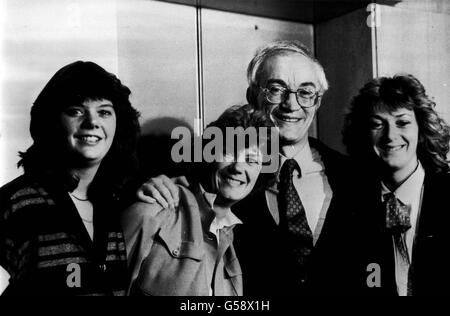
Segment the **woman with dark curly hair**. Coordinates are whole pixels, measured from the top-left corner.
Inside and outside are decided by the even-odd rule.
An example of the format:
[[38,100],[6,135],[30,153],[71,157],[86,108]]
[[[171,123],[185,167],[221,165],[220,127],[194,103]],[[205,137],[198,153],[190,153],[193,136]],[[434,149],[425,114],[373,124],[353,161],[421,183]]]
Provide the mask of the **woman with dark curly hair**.
[[125,183],[136,167],[135,148],[139,131],[138,113],[132,106],[129,100],[130,90],[115,76],[93,62],[77,61],[62,68],[53,76],[38,96],[32,108],[30,130],[34,143],[22,154],[18,165],[24,168],[24,174],[0,189],[0,264],[10,277],[4,295],[122,295],[126,293],[127,283],[126,254],[123,236],[118,218],[118,197]]
[[[231,147],[231,143],[223,137],[217,144],[223,144],[223,151],[216,148],[216,159],[212,161],[204,157],[202,162],[190,163],[189,188],[178,186],[180,201],[175,211],[170,207],[163,207],[156,203],[151,204],[142,202],[135,203],[123,213],[122,221],[127,245],[131,274],[130,294],[135,295],[170,296],[229,296],[242,295],[242,272],[233,244],[234,235],[233,230],[235,226],[243,223],[231,212],[231,206],[246,197],[256,185],[262,188],[275,179],[275,173],[261,175],[264,158],[263,146],[270,143],[270,132],[267,139],[260,134],[260,127],[269,128],[273,126],[272,121],[263,113],[254,110],[250,107],[231,107],[205,129],[214,129],[222,135],[226,135],[226,128],[254,128],[259,136],[241,143],[242,146]],[[209,145],[209,139],[205,135],[205,140]]]
[[367,282],[366,288],[373,294],[418,295],[449,294],[450,277],[443,265],[449,258],[447,248],[450,243],[450,237],[447,224],[450,220],[448,191],[450,187],[449,166],[447,156],[449,150],[450,128],[436,112],[434,102],[428,97],[422,84],[413,75],[397,75],[391,78],[383,77],[374,79],[365,85],[354,99],[347,117],[343,135],[345,144],[349,153],[367,173],[368,185],[362,188],[370,193],[361,195],[361,212],[356,235],[359,243],[365,269],[370,264],[377,264],[381,276],[381,280],[365,278],[360,281]]

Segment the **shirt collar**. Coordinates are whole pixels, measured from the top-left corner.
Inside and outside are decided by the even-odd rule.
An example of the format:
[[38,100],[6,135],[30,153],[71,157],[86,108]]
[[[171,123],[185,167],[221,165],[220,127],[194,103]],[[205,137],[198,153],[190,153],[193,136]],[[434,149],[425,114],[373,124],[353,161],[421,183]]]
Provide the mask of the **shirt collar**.
[[[306,174],[323,170],[323,166],[321,163],[321,158],[319,152],[316,150],[311,148],[309,142],[306,142],[305,146],[292,158],[296,160],[302,171],[302,174]],[[280,157],[280,170],[283,163],[289,158],[280,153],[279,153]]]
[[383,182],[381,182],[382,190],[382,196],[389,193],[393,193],[403,204],[407,205],[412,203],[412,199],[420,194],[424,181],[425,176],[425,172],[420,162],[420,160],[416,169],[407,180],[403,183],[393,192],[388,189]]
[[[218,234],[218,230],[227,227],[231,227],[238,224],[242,224],[242,221],[232,212],[230,208],[228,208],[224,217],[218,218],[215,216],[209,227],[209,231],[214,234]],[[199,184],[200,193],[209,208],[209,211],[214,212],[214,202],[217,197],[217,194],[212,193],[205,191],[201,184]]]

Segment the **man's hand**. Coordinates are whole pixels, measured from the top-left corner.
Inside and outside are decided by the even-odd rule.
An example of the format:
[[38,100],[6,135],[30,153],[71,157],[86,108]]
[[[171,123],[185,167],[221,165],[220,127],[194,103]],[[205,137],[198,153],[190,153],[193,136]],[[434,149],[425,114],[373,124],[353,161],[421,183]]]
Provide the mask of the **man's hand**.
[[187,180],[184,176],[173,178],[171,179],[164,175],[160,175],[146,182],[138,189],[137,194],[138,199],[144,202],[152,204],[158,202],[163,208],[173,208],[178,206],[179,202],[179,196],[177,184],[187,187],[189,186],[189,182]]

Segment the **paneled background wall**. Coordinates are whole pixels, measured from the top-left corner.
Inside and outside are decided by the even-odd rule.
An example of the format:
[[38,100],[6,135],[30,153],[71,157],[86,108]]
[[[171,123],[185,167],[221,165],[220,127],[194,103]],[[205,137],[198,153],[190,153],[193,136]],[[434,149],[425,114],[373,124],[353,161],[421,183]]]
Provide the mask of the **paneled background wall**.
[[372,29],[365,23],[369,14],[365,9],[361,9],[316,25],[315,30],[316,51],[318,60],[323,64],[330,86],[323,99],[322,105],[318,113],[319,131],[319,138],[328,145],[343,152],[344,148],[341,141],[341,130],[343,126],[345,111],[351,99],[358,91],[362,84],[373,77],[372,60]]
[[[28,129],[30,108],[34,100],[47,81],[62,66],[76,60],[92,60],[114,73],[132,90],[132,103],[141,113],[142,134],[168,134],[174,126],[184,125],[194,128],[194,119],[198,117],[199,107],[196,55],[196,7],[148,0],[43,0],[39,1],[7,0],[3,23],[4,35],[1,39],[3,49],[1,59],[4,66],[1,81],[2,91],[0,107],[0,186],[22,173],[16,167],[18,150],[25,150],[31,143]],[[245,103],[246,75],[246,66],[256,49],[265,42],[277,39],[300,39],[313,50],[313,26],[305,24],[204,9],[202,13],[204,96],[204,121],[207,125],[228,106]],[[158,148],[153,148],[149,155],[158,156]]]
[[379,75],[391,74],[399,72],[409,72],[415,75],[425,86],[429,95],[435,99],[437,111],[450,123],[450,1],[442,1],[423,3],[413,1],[404,3],[396,7],[380,7],[380,25],[377,29],[377,37],[378,71]]
[[92,60],[112,72],[117,73],[119,64],[118,41],[117,9],[115,1],[103,0],[86,1],[56,0],[30,1],[25,0],[8,0],[2,2],[1,38],[0,75],[0,185],[9,181],[22,172],[15,167],[18,160],[18,151],[26,150],[31,143],[29,132],[29,115],[32,104],[39,93],[54,73],[64,65],[77,60]]
[[[184,125],[194,128],[194,119],[199,118],[207,125],[228,106],[245,103],[246,67],[257,47],[269,41],[280,39],[299,39],[313,50],[324,66],[331,86],[311,132],[333,148],[343,151],[340,132],[346,107],[363,82],[377,75],[393,74],[400,71],[414,73],[421,79],[438,104],[438,109],[450,122],[450,66],[449,5],[443,0],[416,1],[407,0],[397,5],[377,5],[377,13],[381,23],[374,28],[366,24],[371,13],[363,7],[347,13],[339,11],[339,16],[313,22],[292,22],[296,15],[314,19],[314,14],[304,14],[301,8],[285,16],[292,21],[284,20],[281,10],[276,19],[259,17],[248,14],[241,14],[201,8],[201,40],[203,88],[198,87],[198,10],[193,6],[149,0],[0,0],[0,49],[0,186],[22,173],[15,166],[18,159],[17,152],[25,149],[32,143],[28,132],[30,108],[37,95],[53,74],[64,65],[77,60],[92,60],[114,73],[132,90],[132,103],[142,112],[141,123],[144,134],[168,134],[174,126]],[[259,1],[247,1],[250,8],[260,3],[269,6],[265,12],[278,9],[281,2]],[[147,157],[159,155],[159,148],[152,148]],[[313,10],[312,1],[304,1],[306,10]],[[330,1],[328,13],[339,7]]]
[[450,2],[446,0],[405,0],[393,6],[385,5],[372,5],[317,24],[314,26],[316,53],[318,58],[324,65],[330,84],[330,89],[325,97],[318,116],[318,133],[320,139],[333,148],[345,152],[341,139],[341,132],[346,110],[352,98],[368,79],[379,76],[392,76],[397,73],[410,73],[416,76],[426,87],[428,95],[435,99],[437,111],[450,123]]

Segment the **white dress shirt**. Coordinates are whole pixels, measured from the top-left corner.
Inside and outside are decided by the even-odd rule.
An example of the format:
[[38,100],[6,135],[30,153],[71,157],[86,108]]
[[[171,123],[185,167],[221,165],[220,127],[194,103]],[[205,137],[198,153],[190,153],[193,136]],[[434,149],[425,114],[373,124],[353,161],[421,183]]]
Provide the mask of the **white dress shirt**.
[[[319,152],[315,149],[310,147],[309,143],[292,158],[297,161],[303,175],[300,178],[296,169],[293,174],[293,183],[305,209],[307,220],[310,228],[313,233],[314,245],[320,236],[322,228],[333,194],[332,190],[329,184],[328,179],[325,173],[325,167]],[[278,192],[276,183],[273,187],[266,191],[266,198],[269,209],[276,222],[279,223],[279,218],[277,196]],[[287,157],[281,155],[280,164],[280,170]]]
[[[411,228],[403,234],[406,241],[406,245],[408,253],[409,261],[406,261],[401,255],[393,240],[393,246],[395,254],[395,273],[398,295],[403,296],[407,296],[408,282],[408,275],[410,264],[412,261],[412,255],[414,239],[416,232],[417,223],[420,212],[425,172],[419,161],[418,166],[412,175],[399,187],[393,192],[397,199],[399,199],[403,204],[411,206],[410,218]],[[391,193],[391,192],[382,182],[382,197],[386,194]]]
[[[226,227],[230,227],[234,226],[238,224],[242,224],[242,221],[232,212],[229,207],[226,211],[224,216],[219,218],[220,217],[215,216],[209,227],[209,232],[215,235],[219,244],[219,233],[220,229],[222,229]],[[206,192],[200,183],[200,191],[205,201],[208,205],[210,207],[210,211],[214,211],[214,204],[217,194]]]
[[[243,223],[229,208],[226,211],[224,216],[220,217],[215,216],[209,227],[209,232],[213,234],[216,238],[216,248],[218,248],[220,243],[220,230],[227,227],[231,227]],[[201,184],[199,184],[200,192],[206,204],[209,209],[207,210],[200,207],[202,212],[214,212],[214,203],[217,196],[216,194],[205,191]],[[213,295],[212,281],[213,277],[212,275],[214,272],[212,268],[209,274],[209,278],[211,286],[209,289],[209,296]],[[208,255],[205,259],[209,261],[209,267],[214,267],[216,258],[208,257]]]
[[0,267],[0,296],[9,284],[9,277],[10,277],[8,272],[1,266]]

